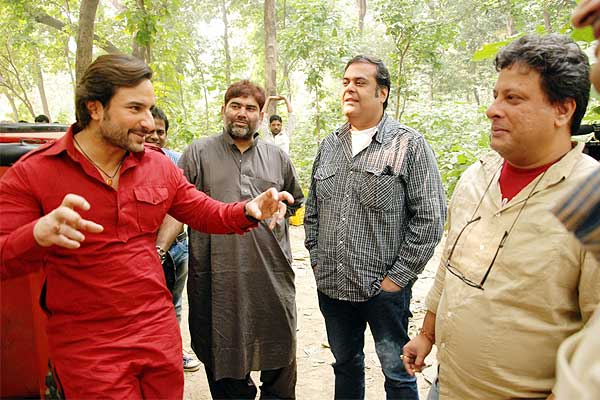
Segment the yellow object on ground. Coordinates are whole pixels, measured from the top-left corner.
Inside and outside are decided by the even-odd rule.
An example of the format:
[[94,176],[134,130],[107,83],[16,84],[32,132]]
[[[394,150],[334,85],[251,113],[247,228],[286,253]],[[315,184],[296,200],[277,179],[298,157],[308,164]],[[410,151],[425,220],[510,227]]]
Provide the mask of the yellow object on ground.
[[305,208],[303,204],[302,207],[297,210],[294,216],[290,217],[289,220],[290,224],[296,226],[303,225],[304,216],[305,212]]

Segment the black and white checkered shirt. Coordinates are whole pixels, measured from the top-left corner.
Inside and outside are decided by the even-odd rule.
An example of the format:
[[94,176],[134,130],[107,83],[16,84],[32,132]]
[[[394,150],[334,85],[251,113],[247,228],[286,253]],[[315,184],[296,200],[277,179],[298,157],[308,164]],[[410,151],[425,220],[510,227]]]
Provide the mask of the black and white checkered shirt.
[[351,301],[364,301],[380,293],[380,282],[387,276],[401,287],[415,280],[433,254],[434,249],[442,236],[446,213],[445,195],[433,152],[422,135],[396,121],[384,114],[376,133],[368,147],[353,157],[350,127],[348,122],[323,140],[314,163],[304,222],[306,233],[306,246],[310,253],[311,264],[316,267],[315,273],[318,290],[332,298]]

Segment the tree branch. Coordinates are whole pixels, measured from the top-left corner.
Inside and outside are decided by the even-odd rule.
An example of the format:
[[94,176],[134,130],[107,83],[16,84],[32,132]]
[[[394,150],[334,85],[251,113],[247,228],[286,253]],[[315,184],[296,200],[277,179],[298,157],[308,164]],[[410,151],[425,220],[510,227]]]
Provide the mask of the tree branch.
[[[60,31],[63,31],[67,24],[51,16],[40,10],[34,10],[32,14],[35,21],[44,25],[51,27]],[[94,40],[98,45],[102,49],[109,53],[121,53],[122,51],[108,40],[108,39],[100,37],[94,33]],[[77,32],[77,29],[73,30]]]

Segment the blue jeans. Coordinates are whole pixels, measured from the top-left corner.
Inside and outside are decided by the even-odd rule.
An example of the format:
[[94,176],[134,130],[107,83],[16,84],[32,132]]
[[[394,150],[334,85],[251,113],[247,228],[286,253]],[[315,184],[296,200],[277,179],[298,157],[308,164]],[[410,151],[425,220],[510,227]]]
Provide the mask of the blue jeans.
[[365,399],[364,351],[364,334],[367,322],[374,337],[376,352],[380,361],[385,378],[386,399],[418,399],[418,391],[415,377],[411,377],[405,370],[401,359],[402,349],[409,339],[407,332],[409,319],[412,315],[409,310],[412,283],[400,291],[392,293],[383,291],[365,302],[353,302],[333,299],[320,292],[318,294],[320,308],[325,320],[328,339],[335,361],[333,365],[335,377],[335,399]]
[[173,264],[175,276],[172,292],[174,308],[178,322],[181,322],[182,304],[182,296],[185,285],[188,272],[188,247],[187,240],[175,241],[168,252],[170,257],[168,257]]

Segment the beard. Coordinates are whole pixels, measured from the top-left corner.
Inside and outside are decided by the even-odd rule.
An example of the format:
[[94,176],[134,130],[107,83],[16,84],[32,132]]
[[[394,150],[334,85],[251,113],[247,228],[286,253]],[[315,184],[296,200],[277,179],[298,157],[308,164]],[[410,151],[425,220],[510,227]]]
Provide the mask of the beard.
[[240,139],[247,140],[253,137],[254,131],[254,127],[249,124],[245,127],[238,127],[234,126],[234,122],[232,121],[227,123],[225,130],[232,138],[236,139]]
[[130,139],[135,135],[136,132],[140,132],[140,130],[124,129],[111,121],[110,115],[106,113],[100,126],[100,133],[104,141],[109,144],[133,153],[142,152],[144,149],[143,141],[139,144]]

